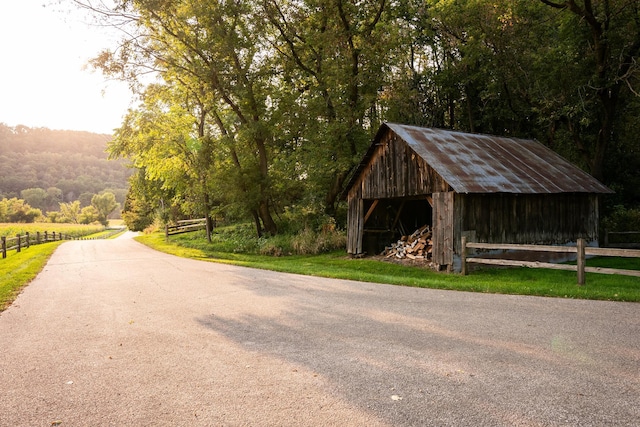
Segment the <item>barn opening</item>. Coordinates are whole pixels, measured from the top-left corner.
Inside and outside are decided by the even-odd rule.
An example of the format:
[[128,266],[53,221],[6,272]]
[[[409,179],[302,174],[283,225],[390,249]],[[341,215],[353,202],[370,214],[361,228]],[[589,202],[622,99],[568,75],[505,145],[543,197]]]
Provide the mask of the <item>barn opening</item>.
[[430,201],[425,197],[407,198],[369,199],[363,200],[364,204],[365,220],[363,234],[364,251],[369,255],[381,254],[387,246],[405,236],[426,225],[432,228],[432,207]]

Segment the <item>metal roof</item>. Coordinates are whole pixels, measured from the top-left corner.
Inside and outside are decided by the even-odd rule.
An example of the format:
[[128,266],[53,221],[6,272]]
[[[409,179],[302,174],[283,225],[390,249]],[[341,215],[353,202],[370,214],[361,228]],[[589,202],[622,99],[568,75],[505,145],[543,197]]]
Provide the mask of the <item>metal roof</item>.
[[609,193],[613,192],[594,178],[537,141],[531,140],[475,134],[389,123],[385,123],[381,127],[374,141],[349,185],[353,185],[355,180],[373,154],[375,146],[387,128],[395,133],[406,142],[413,151],[420,156],[458,193],[510,193],[533,194],[558,193]]

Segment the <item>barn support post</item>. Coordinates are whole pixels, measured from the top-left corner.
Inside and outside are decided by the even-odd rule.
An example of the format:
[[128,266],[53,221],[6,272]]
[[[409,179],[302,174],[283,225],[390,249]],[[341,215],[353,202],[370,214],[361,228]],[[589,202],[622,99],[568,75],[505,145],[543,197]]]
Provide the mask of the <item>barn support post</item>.
[[454,192],[440,192],[432,194],[434,203],[433,210],[433,261],[439,271],[444,265],[449,273],[453,270],[453,259],[454,245],[453,238],[454,220],[453,216],[454,208],[453,204],[454,196]]
[[585,257],[585,239],[580,237],[577,241],[577,279],[578,285],[585,285],[585,266],[586,262]]

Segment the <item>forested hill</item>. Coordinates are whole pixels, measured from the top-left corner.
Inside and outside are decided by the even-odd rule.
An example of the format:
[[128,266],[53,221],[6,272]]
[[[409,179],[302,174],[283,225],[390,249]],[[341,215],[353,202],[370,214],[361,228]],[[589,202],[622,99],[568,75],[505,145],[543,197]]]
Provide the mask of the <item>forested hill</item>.
[[45,128],[31,128],[23,126],[10,127],[0,122],[0,197],[19,197],[22,190],[33,188],[57,188],[61,190],[63,201],[67,202],[76,200],[84,193],[97,193],[106,189],[124,189],[128,187],[127,179],[131,172],[125,165],[125,162],[108,160],[106,148],[111,136],[79,131],[52,130]]

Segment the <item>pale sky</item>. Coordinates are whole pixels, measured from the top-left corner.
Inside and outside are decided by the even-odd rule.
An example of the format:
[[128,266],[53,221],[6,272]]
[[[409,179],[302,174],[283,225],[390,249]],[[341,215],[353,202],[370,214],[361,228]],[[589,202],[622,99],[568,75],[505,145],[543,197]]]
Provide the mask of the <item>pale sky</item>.
[[0,12],[0,122],[12,126],[20,124],[30,127],[44,127],[63,130],[78,130],[111,134],[114,128],[119,127],[133,98],[126,84],[109,80],[99,72],[82,67],[103,49],[114,46],[118,37],[114,29],[110,34],[107,29],[91,25],[88,16],[68,4],[61,6],[51,5],[51,0],[9,0],[3,2]]

